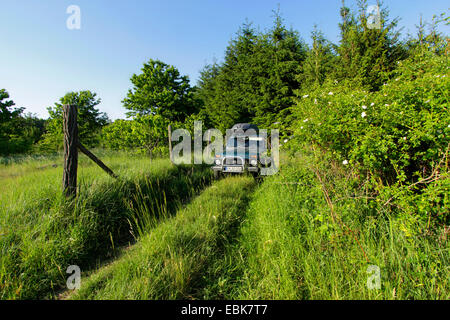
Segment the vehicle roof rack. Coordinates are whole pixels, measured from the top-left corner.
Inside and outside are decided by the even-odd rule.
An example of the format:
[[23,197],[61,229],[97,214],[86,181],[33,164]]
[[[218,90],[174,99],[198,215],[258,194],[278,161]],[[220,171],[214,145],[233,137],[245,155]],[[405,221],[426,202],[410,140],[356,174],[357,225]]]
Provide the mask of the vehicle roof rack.
[[234,132],[239,130],[243,130],[245,132],[246,130],[253,129],[258,133],[259,132],[259,128],[256,125],[247,123],[239,123],[234,125],[231,130]]

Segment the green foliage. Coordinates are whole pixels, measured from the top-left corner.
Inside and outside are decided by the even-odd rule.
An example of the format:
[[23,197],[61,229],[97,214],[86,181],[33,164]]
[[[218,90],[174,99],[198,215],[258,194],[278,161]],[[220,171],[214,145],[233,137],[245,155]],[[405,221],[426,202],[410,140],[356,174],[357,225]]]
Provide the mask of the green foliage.
[[167,154],[168,134],[168,129],[169,121],[160,115],[156,114],[157,115],[138,115],[132,120],[117,120],[103,128],[102,135],[102,140],[105,147],[115,150],[120,150],[137,151],[138,153],[155,154]]
[[106,125],[109,121],[106,113],[102,113],[95,107],[101,103],[101,99],[97,98],[97,94],[90,91],[82,91],[78,92],[70,92],[60,99],[59,103],[55,103],[55,107],[48,107],[47,109],[50,115],[46,128],[46,132],[38,147],[38,151],[52,152],[62,150],[63,146],[63,105],[72,104],[77,106],[78,133],[80,142],[87,146],[93,146],[98,144],[98,134],[102,127]]
[[124,106],[129,110],[127,116],[146,115],[159,115],[171,121],[183,121],[188,116],[196,112],[197,108],[196,102],[193,97],[193,93],[187,76],[181,76],[179,71],[174,67],[166,64],[158,60],[149,60],[142,69],[142,73],[138,75],[134,74],[131,78],[133,88],[129,90],[127,96],[123,101]]
[[440,55],[444,54],[448,54],[448,37],[444,34],[437,31],[438,27],[441,23],[445,23],[447,26],[450,25],[450,18],[447,13],[443,13],[438,16],[434,15],[431,23],[424,22],[421,16],[419,25],[417,25],[417,32],[416,37],[410,36],[406,44],[407,47],[411,54],[412,55],[420,55],[423,50],[430,51]]
[[330,83],[298,99],[295,111],[298,120],[295,131],[300,141],[309,141],[334,152],[341,161],[348,160],[352,163],[361,165],[362,170],[373,173],[392,182],[397,179],[410,181],[424,173],[430,173],[434,162],[439,161],[446,152],[449,142],[449,126],[450,121],[448,107],[449,80],[446,75],[449,61],[448,56],[436,56],[431,53],[422,58],[412,58],[399,64],[399,69],[392,75],[394,79],[390,81],[378,92],[370,93],[362,89],[350,89],[345,85]]
[[267,128],[276,122],[286,122],[292,102],[293,91],[300,86],[296,78],[301,71],[300,65],[305,58],[306,50],[305,46],[295,31],[286,29],[278,13],[273,28],[266,33],[257,33],[247,22],[239,31],[235,39],[231,41],[226,51],[223,64],[208,66],[203,70],[199,87],[200,95],[203,99],[205,112],[211,120],[214,126],[223,131],[238,122],[251,122]]
[[38,141],[42,135],[44,130],[44,120],[39,119],[31,114],[23,115],[24,108],[16,108],[12,109],[15,104],[12,100],[3,101],[9,98],[9,93],[4,89],[0,89],[0,155],[6,155],[24,153],[31,151],[32,145]]
[[[403,216],[405,221],[429,220],[433,223],[448,223],[448,183],[443,183],[448,177],[448,153],[450,145],[450,114],[448,109],[449,101],[450,83],[448,76],[449,57],[424,50],[421,55],[416,55],[399,63],[397,70],[388,76],[393,79],[384,85],[380,91],[371,93],[363,89],[351,89],[345,84],[328,82],[323,86],[298,99],[294,112],[297,118],[294,131],[297,144],[293,142],[291,146],[294,149],[306,144],[318,145],[321,149],[332,152],[336,160],[358,170],[363,177],[370,177],[374,188],[381,194],[385,202],[392,205],[391,200],[395,199],[399,214]],[[414,228],[408,228],[410,233],[415,232]]]
[[333,66],[335,62],[335,57],[332,44],[327,40],[325,38],[322,32],[315,26],[313,31],[311,34],[312,46],[308,52],[305,60],[303,64],[303,73],[299,76],[303,88],[322,85],[325,80],[333,69]]
[[[116,181],[93,178],[99,169],[80,156],[80,196],[70,201],[63,198],[58,188],[62,169],[55,162],[60,153],[42,160],[14,156],[0,159],[0,177],[6,183],[0,183],[0,298],[55,297],[56,291],[65,284],[65,266],[76,263],[88,270],[103,259],[116,253],[115,246],[137,239],[138,243],[114,263],[89,276],[75,298],[206,299],[450,299],[448,229],[450,219],[448,154],[450,146],[449,79],[448,38],[436,32],[438,22],[449,22],[445,14],[435,18],[428,34],[422,21],[417,38],[401,43],[396,32],[397,18],[389,23],[387,9],[382,10],[382,29],[367,28],[366,1],[360,0],[357,15],[342,6],[341,40],[338,46],[328,42],[316,27],[312,34],[312,46],[308,49],[296,31],[287,29],[277,11],[271,30],[259,33],[246,22],[226,48],[224,62],[208,65],[201,71],[198,87],[190,87],[189,80],[174,67],[154,59],[145,64],[141,74],[131,77],[133,87],[123,102],[133,120],[117,120],[109,125],[107,118],[95,108],[100,102],[92,92],[69,93],[48,110],[52,118],[46,124],[47,133],[35,150],[54,151],[62,147],[62,104],[71,103],[79,105],[80,142],[125,151],[121,156],[102,157],[122,179]],[[224,179],[185,206],[187,200],[211,180],[211,170],[203,167],[174,167],[167,161],[150,161],[132,154],[167,155],[167,125],[192,131],[197,119],[223,130],[238,122],[252,122],[263,128],[276,128],[290,140],[282,145],[291,157],[283,160],[278,176],[267,177],[253,195],[254,183],[246,177]],[[45,122],[32,116],[22,117],[23,109],[14,109],[6,90],[0,90],[0,154],[23,152],[39,139]],[[367,265],[379,265],[382,278],[380,290],[368,290]]]
[[396,66],[396,62],[406,57],[406,53],[403,46],[399,41],[399,33],[395,30],[398,23],[398,19],[388,22],[388,10],[380,8],[381,20],[381,29],[373,28],[369,28],[367,24],[368,18],[366,11],[367,7],[367,0],[358,0],[359,12],[357,16],[344,6],[341,9],[341,13],[342,21],[340,25],[341,33],[341,40],[340,44],[337,48],[338,57],[335,67],[333,78],[339,81],[346,79],[352,79],[351,83],[354,83],[356,87],[361,86],[366,87],[373,91],[378,90],[387,79],[387,72],[394,70]]

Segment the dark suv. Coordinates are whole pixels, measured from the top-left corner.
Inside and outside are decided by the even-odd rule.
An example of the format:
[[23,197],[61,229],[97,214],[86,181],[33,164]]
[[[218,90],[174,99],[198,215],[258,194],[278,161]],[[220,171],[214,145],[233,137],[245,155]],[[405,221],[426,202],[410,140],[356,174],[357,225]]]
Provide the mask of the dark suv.
[[235,124],[231,130],[227,139],[224,153],[215,155],[215,162],[212,168],[214,172],[214,177],[217,178],[223,173],[238,174],[242,174],[247,172],[251,173],[255,176],[259,175],[261,167],[267,163],[267,159],[264,155],[267,151],[267,139],[259,136],[259,130],[256,125],[248,124]]

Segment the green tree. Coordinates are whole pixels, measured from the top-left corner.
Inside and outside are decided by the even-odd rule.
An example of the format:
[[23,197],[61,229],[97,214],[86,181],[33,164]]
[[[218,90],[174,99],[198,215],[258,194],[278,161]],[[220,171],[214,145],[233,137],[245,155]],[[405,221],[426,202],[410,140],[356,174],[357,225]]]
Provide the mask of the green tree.
[[16,104],[11,100],[6,100],[10,98],[10,97],[8,92],[4,89],[0,89],[0,154],[5,155],[16,153],[20,153],[24,151],[25,147],[25,142],[17,126],[20,120],[20,117],[24,109],[25,108],[13,108]]
[[367,0],[358,0],[359,13],[356,17],[345,4],[344,1],[341,10],[341,15],[342,21],[339,26],[341,31],[341,39],[340,44],[337,49],[338,53],[338,59],[335,70],[335,78],[339,80],[348,80],[357,86],[363,86],[368,88],[373,91],[377,90],[388,80],[386,77],[387,73],[395,69],[398,60],[406,58],[406,52],[403,45],[399,42],[399,33],[396,29],[398,22],[398,18],[391,21],[388,20],[389,11],[386,8],[380,7],[381,28],[370,28],[368,24],[367,5]]
[[430,51],[430,50],[439,55],[449,54],[449,47],[448,38],[445,34],[438,32],[438,26],[443,23],[448,26],[450,23],[450,17],[448,17],[446,13],[443,13],[438,16],[437,15],[433,16],[432,22],[430,23],[423,21],[422,16],[420,19],[419,25],[416,25],[417,31],[416,37],[410,35],[406,45],[408,52],[410,56],[419,55],[423,55],[424,52]]
[[45,120],[39,118],[31,114],[23,115],[24,108],[13,108],[15,104],[12,100],[5,100],[9,98],[9,93],[3,88],[0,92],[0,155],[19,154],[26,153],[32,151],[32,147],[41,137],[44,131]]
[[231,41],[225,52],[225,60],[220,67],[216,65],[205,70],[202,74],[202,81],[200,85],[201,96],[205,99],[204,104],[205,112],[211,120],[215,127],[223,131],[239,121],[244,122],[249,122],[252,117],[253,109],[254,105],[252,92],[257,90],[256,75],[252,73],[249,69],[253,69],[250,58],[254,51],[257,38],[255,30],[247,22],[238,32],[236,38]]
[[277,12],[274,27],[266,33],[257,33],[250,23],[246,23],[241,27],[236,36],[230,43],[225,53],[225,61],[219,66],[209,66],[203,70],[199,84],[205,112],[217,128],[224,130],[239,122],[251,122],[267,128],[276,122],[287,122],[292,104],[293,92],[301,86],[296,77],[301,71],[301,65],[306,53],[305,46],[295,31],[286,29],[280,16]]
[[300,81],[302,82],[302,87],[305,88],[322,85],[325,80],[332,70],[335,63],[335,57],[332,44],[327,40],[325,38],[322,32],[315,26],[311,34],[312,44],[311,48],[308,51],[306,58],[303,64],[303,72],[300,77]]
[[130,111],[126,114],[130,117],[138,115],[160,115],[171,121],[184,121],[185,118],[198,111],[197,105],[187,76],[181,76],[179,71],[173,66],[168,65],[158,60],[149,60],[149,62],[144,64],[141,75],[134,74],[131,78],[133,88],[129,90],[127,96],[123,101],[124,107]]
[[5,100],[10,98],[9,93],[5,90],[7,89],[0,89],[0,123],[6,123],[12,119],[18,117],[23,112],[24,108],[14,108],[12,107],[16,104],[11,100]]
[[301,67],[306,57],[307,47],[297,32],[284,26],[280,13],[274,11],[275,17],[274,26],[267,34],[263,36],[262,45],[263,51],[255,58],[264,62],[259,68],[264,72],[262,77],[258,77],[260,90],[256,96],[262,98],[255,104],[256,112],[253,122],[263,127],[269,128],[275,123],[279,123],[285,128],[289,126],[291,113],[291,108],[293,104],[294,91],[298,90],[302,86],[298,79],[302,71]]
[[99,134],[102,127],[110,122],[106,114],[99,111],[100,110],[95,107],[101,103],[101,99],[97,98],[97,94],[90,91],[81,91],[79,92],[69,92],[56,103],[54,107],[47,108],[50,117],[47,123],[46,132],[40,144],[40,150],[45,151],[55,151],[63,149],[63,132],[62,128],[63,120],[63,105],[69,104],[73,104],[77,106],[78,115],[77,115],[79,138],[80,142],[88,146],[93,146],[99,143]]
[[214,123],[212,119],[212,112],[210,115],[209,104],[215,99],[217,79],[221,71],[220,65],[216,61],[212,64],[208,64],[203,67],[200,73],[195,92],[195,96],[198,101],[200,101],[200,109],[199,114],[205,120],[205,125],[209,127],[213,127]]

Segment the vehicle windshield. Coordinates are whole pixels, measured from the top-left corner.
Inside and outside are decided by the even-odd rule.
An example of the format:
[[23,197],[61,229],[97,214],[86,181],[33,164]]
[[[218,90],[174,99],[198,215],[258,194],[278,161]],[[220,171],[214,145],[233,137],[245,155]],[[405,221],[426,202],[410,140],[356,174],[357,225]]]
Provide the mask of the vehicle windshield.
[[248,137],[233,137],[229,139],[227,143],[227,148],[232,148],[243,147],[248,148],[250,143]]
[[242,136],[236,137],[237,136],[229,138],[226,145],[227,150],[228,149],[246,149],[250,150],[255,151],[258,153],[263,153],[266,149],[265,145],[265,141],[263,138],[257,137],[246,137]]

